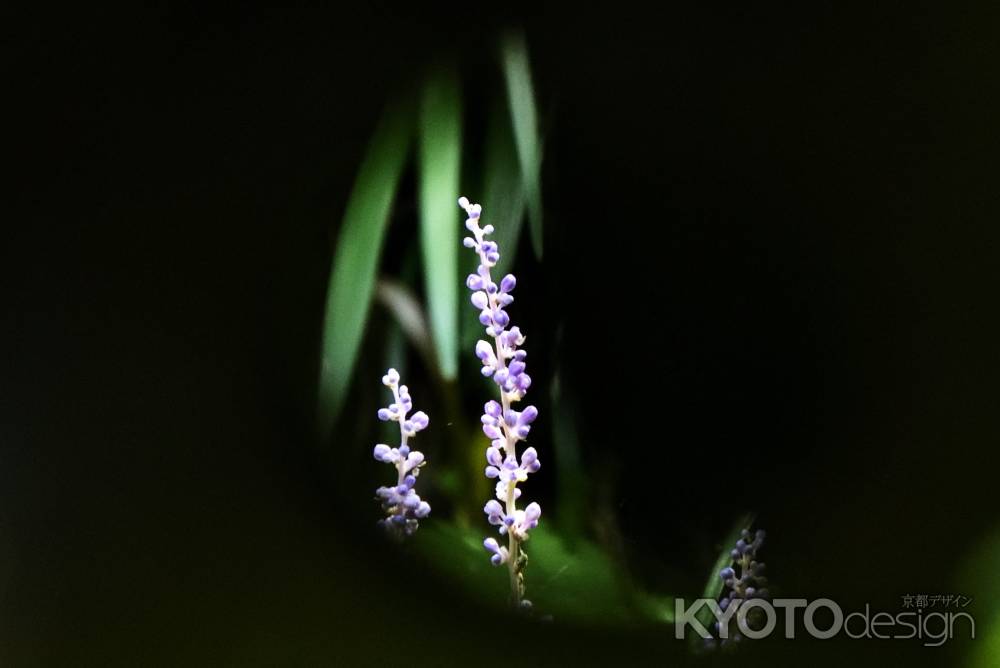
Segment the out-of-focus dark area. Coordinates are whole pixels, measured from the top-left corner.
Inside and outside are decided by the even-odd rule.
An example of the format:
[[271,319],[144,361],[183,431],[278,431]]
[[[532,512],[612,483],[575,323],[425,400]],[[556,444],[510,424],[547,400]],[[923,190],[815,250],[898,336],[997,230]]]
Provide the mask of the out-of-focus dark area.
[[[458,55],[472,119],[493,69],[492,44],[500,26],[523,26],[530,47],[545,144],[546,257],[541,265],[520,252],[518,321],[531,337],[539,387],[555,369],[575,392],[583,469],[599,483],[593,508],[613,515],[617,544],[634,578],[652,588],[692,577],[696,594],[718,538],[742,510],[753,509],[770,536],[766,556],[782,595],[833,598],[847,608],[898,609],[903,594],[965,594],[985,636],[993,611],[966,567],[1000,524],[993,499],[997,360],[996,21],[987,11],[898,6],[854,12],[818,4],[796,12],[708,7],[650,14],[532,9],[517,17],[419,8],[398,11],[378,2],[363,9],[289,11],[138,9],[50,15],[8,22],[6,69],[7,162],[14,174],[2,228],[0,346],[0,664],[12,666],[113,665],[322,665],[507,663],[498,654],[512,633],[525,665],[696,663],[668,626],[631,628],[518,622],[471,601],[447,578],[371,539],[367,517],[335,487],[338,438],[317,455],[311,432],[319,333],[334,233],[368,139],[390,93],[441,54]],[[914,641],[792,641],[740,648],[748,663],[959,665],[968,642],[930,649]],[[377,405],[339,421],[340,433],[371,429]],[[540,478],[533,492],[555,508],[551,482]]]

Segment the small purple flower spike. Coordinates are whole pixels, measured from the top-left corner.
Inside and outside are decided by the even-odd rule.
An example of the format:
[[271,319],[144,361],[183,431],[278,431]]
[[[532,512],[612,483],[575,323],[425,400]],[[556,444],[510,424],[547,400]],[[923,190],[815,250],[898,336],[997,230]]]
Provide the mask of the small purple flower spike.
[[526,439],[539,411],[530,405],[518,412],[511,407],[523,399],[532,381],[526,370],[526,352],[518,348],[526,341],[518,326],[513,326],[506,308],[515,301],[512,294],[517,282],[512,274],[505,275],[497,285],[490,272],[501,257],[497,243],[485,238],[495,230],[492,225],[480,226],[481,206],[461,197],[457,202],[467,213],[466,229],[472,234],[463,240],[465,247],[475,250],[479,259],[477,271],[466,278],[466,285],[472,292],[470,301],[479,312],[479,319],[489,340],[479,340],[474,352],[482,364],[482,374],[492,379],[498,387],[501,401],[487,401],[481,419],[483,432],[492,444],[486,451],[485,477],[496,480],[496,499],[489,500],[484,507],[488,522],[508,537],[508,545],[502,548],[494,537],[487,538],[484,543],[494,565],[508,564],[512,603],[519,609],[530,609],[530,602],[524,599],[524,567],[527,561],[522,545],[529,537],[529,531],[537,526],[541,513],[540,504],[532,503],[520,510],[516,503],[521,494],[518,484],[526,481],[529,475],[538,471],[541,465],[535,448],[529,447],[518,458],[516,448],[518,442]]
[[399,384],[400,376],[395,369],[390,368],[381,380],[393,393],[393,403],[377,412],[378,418],[383,421],[394,421],[399,423],[401,440],[400,446],[396,449],[384,444],[377,444],[372,453],[376,460],[394,465],[398,474],[397,485],[379,487],[376,493],[387,516],[378,523],[396,537],[409,536],[418,529],[419,521],[430,513],[430,505],[421,499],[414,489],[421,468],[425,463],[424,456],[421,452],[409,449],[408,439],[429,425],[429,417],[420,410],[406,418],[413,404],[407,386]]
[[[766,587],[765,564],[756,560],[757,554],[765,540],[765,532],[761,530],[751,533],[749,529],[744,529],[731,552],[733,563],[720,571],[719,576],[724,585],[722,595],[719,604],[721,609],[726,610],[732,605],[739,605],[750,599],[768,599],[770,595]],[[725,645],[730,642],[739,642],[741,634],[735,623],[735,616],[729,624],[717,624],[713,630],[719,645]],[[762,612],[758,609],[751,609],[748,613],[748,623],[759,623],[753,615]],[[713,637],[706,645],[713,648],[716,641]]]

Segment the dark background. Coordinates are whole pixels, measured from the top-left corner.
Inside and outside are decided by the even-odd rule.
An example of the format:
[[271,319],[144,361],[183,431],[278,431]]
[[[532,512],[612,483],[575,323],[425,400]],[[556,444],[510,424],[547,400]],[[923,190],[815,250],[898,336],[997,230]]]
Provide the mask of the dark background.
[[[487,74],[498,25],[526,26],[546,137],[544,176],[548,254],[539,268],[522,252],[523,328],[545,333],[536,350],[579,388],[583,458],[595,478],[608,479],[626,551],[662,554],[680,572],[700,573],[713,557],[703,547],[747,507],[769,531],[768,561],[784,592],[894,610],[905,593],[957,593],[956,573],[998,518],[992,496],[996,419],[996,21],[981,9],[934,11],[909,3],[853,13],[814,3],[807,13],[712,7],[639,15],[625,11],[532,9],[514,18],[445,8],[286,11],[111,10],[10,21],[5,61],[10,212],[2,229],[3,365],[0,386],[0,656],[4,665],[349,665],[386,662],[499,664],[502,638],[513,639],[527,665],[683,660],[682,649],[662,630],[614,631],[522,624],[481,609],[366,538],[309,443],[316,351],[333,235],[365,144],[389,92],[441,53],[460,53],[470,91]],[[811,665],[897,661],[948,665],[953,655],[904,643],[802,642],[749,649],[747,658],[764,661],[808,654]],[[638,564],[636,577],[655,584],[657,574]]]

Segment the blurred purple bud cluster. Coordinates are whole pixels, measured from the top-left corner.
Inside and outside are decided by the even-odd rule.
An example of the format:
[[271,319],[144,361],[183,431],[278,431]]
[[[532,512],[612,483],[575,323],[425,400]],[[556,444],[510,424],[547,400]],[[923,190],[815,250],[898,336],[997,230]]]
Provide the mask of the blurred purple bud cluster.
[[[745,528],[730,553],[733,563],[720,571],[719,576],[723,580],[724,588],[718,605],[724,612],[732,605],[752,599],[769,599],[770,595],[766,587],[765,564],[756,560],[758,552],[762,546],[766,536],[765,531],[759,529],[753,534]],[[734,615],[727,628],[726,637],[722,637],[720,622],[715,622],[713,626],[713,635],[717,637],[720,645],[740,641],[742,637]],[[754,629],[762,612],[758,607],[747,612],[747,625]],[[715,637],[709,641],[710,646],[715,644]]]
[[374,448],[373,455],[376,460],[393,465],[397,471],[398,476],[396,485],[379,487],[376,493],[387,516],[378,523],[396,536],[411,535],[419,526],[418,520],[427,516],[431,509],[429,504],[421,499],[414,488],[421,468],[425,462],[423,453],[409,448],[408,439],[428,426],[429,418],[424,412],[418,411],[407,417],[413,405],[407,386],[399,384],[400,376],[396,370],[390,368],[381,380],[393,393],[393,402],[378,411],[377,416],[381,421],[393,421],[399,423],[401,441],[398,448],[378,443]]

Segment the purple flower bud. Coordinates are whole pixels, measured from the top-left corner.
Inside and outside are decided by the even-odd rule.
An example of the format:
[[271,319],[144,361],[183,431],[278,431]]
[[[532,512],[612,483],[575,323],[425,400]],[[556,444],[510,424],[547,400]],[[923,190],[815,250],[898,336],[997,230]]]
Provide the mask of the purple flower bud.
[[502,434],[498,428],[492,425],[484,424],[482,427],[483,432],[490,440],[501,438]]
[[533,405],[528,405],[521,413],[519,419],[519,423],[524,424],[530,424],[534,422],[538,415],[538,409]]
[[424,456],[420,451],[411,452],[407,458],[404,468],[405,471],[409,471],[418,466],[424,461]]
[[403,457],[407,457],[410,453],[411,448],[407,445],[401,445],[398,450],[399,454]]
[[535,502],[531,502],[525,509],[525,518],[528,522],[537,524],[537,522],[541,514],[541,509],[539,504]]
[[431,509],[430,505],[426,501],[421,501],[414,514],[417,518],[425,518],[430,513]]
[[495,538],[490,537],[485,539],[483,543],[485,549],[493,554],[490,561],[496,566],[498,566],[506,561],[508,554],[507,550],[499,545]]
[[470,237],[463,237],[463,245],[467,248],[474,248],[478,245],[474,238]]
[[384,444],[377,444],[374,448],[373,454],[376,460],[384,462],[390,462],[391,450],[389,446]]
[[484,406],[484,412],[494,418],[500,419],[502,412],[502,407],[498,402],[494,400],[489,400]]
[[469,274],[466,280],[466,284],[469,289],[475,291],[479,291],[484,289],[484,282],[482,277],[476,274]]
[[377,415],[378,419],[382,421],[389,421],[391,418],[391,414],[389,410],[385,408],[378,409]]
[[497,364],[497,360],[492,346],[487,342],[483,340],[478,340],[476,347],[476,354],[485,366],[495,367]]
[[494,467],[498,467],[502,465],[501,453],[498,448],[490,446],[486,451],[486,458],[488,463]]
[[494,479],[500,475],[500,471],[498,467],[492,465],[485,468],[485,475],[487,478]]
[[526,367],[525,363],[521,361],[517,360],[513,360],[508,366],[509,372],[511,375],[516,376],[524,372]]
[[496,500],[490,499],[485,505],[483,510],[487,515],[491,524],[496,525],[501,524],[503,513],[502,505]]
[[410,419],[415,430],[418,431],[425,429],[429,423],[429,417],[423,411],[415,412]]
[[501,280],[500,287],[500,291],[505,293],[509,293],[515,288],[516,284],[516,277],[512,274],[506,274]]
[[473,305],[480,310],[488,308],[489,301],[486,293],[482,291],[476,291],[478,292],[473,292],[470,299]]
[[[495,485],[495,497],[502,501],[506,501],[507,495],[508,482],[502,480]],[[515,487],[514,492],[514,497],[516,501],[521,495],[521,490]]]
[[521,467],[531,473],[537,472],[540,468],[540,462],[538,459],[536,450],[532,447],[528,447],[522,454],[521,461]]

